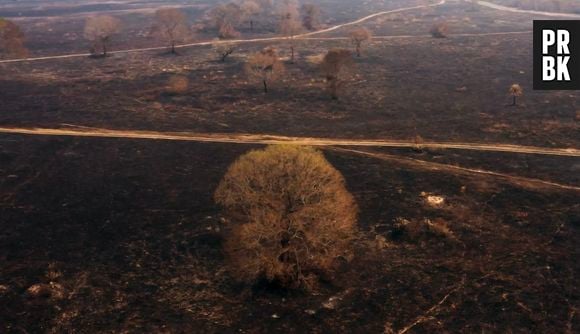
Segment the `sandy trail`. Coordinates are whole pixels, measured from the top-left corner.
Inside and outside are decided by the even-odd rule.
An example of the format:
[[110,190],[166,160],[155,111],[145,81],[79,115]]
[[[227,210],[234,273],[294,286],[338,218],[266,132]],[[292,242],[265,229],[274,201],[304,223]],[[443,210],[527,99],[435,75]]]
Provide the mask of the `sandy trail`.
[[351,149],[333,147],[329,150],[346,153],[356,154],[382,160],[395,162],[409,167],[418,169],[442,172],[447,172],[456,175],[473,175],[490,177],[496,179],[524,188],[533,190],[554,189],[580,191],[580,187],[569,185],[538,179],[512,175],[496,172],[479,169],[468,168],[459,166],[439,163],[416,159],[380,153]]
[[[0,133],[43,136],[62,136],[85,137],[120,138],[202,142],[219,143],[250,144],[261,144],[265,145],[276,144],[287,144],[317,146],[349,146],[372,147],[415,148],[417,143],[411,141],[369,139],[350,139],[295,137],[260,134],[229,134],[207,133],[171,132],[139,131],[129,130],[115,130],[83,127],[69,128],[34,128],[0,127]],[[572,148],[552,148],[490,143],[425,142],[420,146],[430,149],[449,149],[492,152],[499,152],[554,156],[580,157],[580,150]]]
[[580,14],[568,13],[560,13],[541,11],[530,10],[526,10],[510,7],[504,6],[489,2],[485,1],[474,1],[479,5],[489,8],[507,12],[526,14],[538,15],[556,17],[569,18],[573,18],[580,19]]

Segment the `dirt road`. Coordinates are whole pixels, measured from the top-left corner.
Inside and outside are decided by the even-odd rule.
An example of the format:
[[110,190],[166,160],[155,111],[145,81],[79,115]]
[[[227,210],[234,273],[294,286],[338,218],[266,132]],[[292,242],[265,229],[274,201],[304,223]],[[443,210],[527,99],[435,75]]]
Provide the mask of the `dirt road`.
[[[32,128],[0,127],[0,133],[45,136],[103,137],[108,138],[126,138],[160,140],[242,144],[287,144],[317,146],[349,146],[372,147],[413,148],[418,144],[412,141],[361,139],[309,138],[305,137],[292,137],[261,134],[228,134],[173,132],[138,131],[128,130],[115,130],[95,128]],[[572,148],[553,148],[487,143],[424,142],[420,146],[430,149],[448,149],[526,154],[559,156],[580,157],[580,150]]]
[[369,157],[381,160],[390,161],[408,166],[410,168],[433,171],[446,172],[456,175],[472,175],[488,177],[503,181],[524,188],[533,190],[552,189],[580,191],[580,187],[569,185],[538,179],[512,175],[496,172],[486,170],[469,168],[446,164],[416,159],[394,155],[344,148],[332,147],[331,150],[339,152],[355,154]]
[[507,12],[527,14],[547,16],[556,17],[569,18],[573,18],[580,19],[580,14],[568,13],[560,13],[541,11],[530,10],[526,10],[510,7],[504,6],[497,4],[485,1],[474,1],[479,5],[490,8],[498,10]]

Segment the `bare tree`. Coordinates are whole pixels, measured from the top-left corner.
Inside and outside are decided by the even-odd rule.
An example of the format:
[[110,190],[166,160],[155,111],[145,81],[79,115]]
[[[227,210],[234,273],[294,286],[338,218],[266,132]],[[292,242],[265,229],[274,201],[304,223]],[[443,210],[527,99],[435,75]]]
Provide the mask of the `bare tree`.
[[246,72],[250,78],[256,79],[262,82],[264,88],[264,92],[268,94],[269,83],[280,78],[285,71],[284,65],[280,60],[278,55],[275,49],[268,47],[250,57],[245,67]]
[[449,30],[448,24],[445,22],[441,22],[437,23],[432,27],[430,31],[431,35],[435,38],[446,38]]
[[214,49],[215,51],[218,55],[221,62],[225,62],[227,58],[228,57],[236,51],[237,45],[233,43],[219,43],[214,45]]
[[319,6],[312,4],[305,4],[301,7],[302,17],[302,22],[304,27],[308,30],[313,31],[317,29],[320,23],[320,15],[321,11]]
[[326,80],[328,90],[331,95],[332,99],[338,99],[339,90],[344,86],[346,76],[347,76],[354,65],[352,54],[349,50],[343,49],[332,49],[326,54],[321,64],[321,70]]
[[234,3],[230,3],[226,4],[223,4],[213,8],[209,13],[209,15],[213,23],[219,34],[219,38],[233,38],[239,36],[239,34],[236,30],[235,27],[241,23],[242,17],[243,12],[240,6]]
[[254,23],[256,16],[262,12],[262,9],[258,3],[254,1],[250,0],[245,0],[241,5],[242,12],[243,17],[248,21],[250,26],[250,30],[253,31],[254,27]]
[[95,16],[87,19],[84,31],[84,35],[86,39],[92,42],[92,52],[96,53],[98,49],[102,49],[102,56],[107,57],[108,47],[112,37],[113,36],[120,31],[120,21],[112,16]]
[[28,51],[24,45],[24,34],[21,30],[18,25],[11,21],[1,18],[0,19],[0,58],[5,56],[8,57],[25,57],[28,55]]
[[233,26],[230,22],[225,22],[220,28],[218,32],[218,37],[221,39],[230,39],[237,38],[241,35],[240,34]]
[[301,31],[302,25],[300,21],[298,8],[295,2],[290,1],[283,6],[280,11],[280,31],[282,35],[286,37],[289,43],[291,53],[291,57],[290,62],[293,63],[295,62],[295,36]]
[[176,54],[175,46],[177,42],[181,42],[188,37],[191,32],[188,26],[186,15],[178,9],[174,8],[164,8],[156,11],[155,15],[156,19],[156,23],[153,28],[153,33],[166,40],[169,44],[171,53]]
[[361,52],[362,44],[365,42],[370,41],[372,37],[372,33],[367,29],[363,27],[362,27],[354,29],[350,33],[350,37],[352,42],[355,47],[356,53],[359,58],[361,56]]
[[352,257],[351,244],[357,234],[356,220],[358,208],[353,197],[346,188],[342,175],[327,162],[322,153],[312,148],[294,145],[271,146],[245,154],[232,164],[215,192],[215,201],[224,208],[228,223],[226,233],[225,250],[234,273],[239,278],[250,283],[263,279],[276,282],[286,287],[310,289],[315,287],[320,277],[328,278],[335,270],[338,261]]
[[508,92],[511,97],[513,98],[512,105],[512,106],[516,106],[517,104],[517,97],[519,97],[523,95],[523,88],[518,84],[512,84]]

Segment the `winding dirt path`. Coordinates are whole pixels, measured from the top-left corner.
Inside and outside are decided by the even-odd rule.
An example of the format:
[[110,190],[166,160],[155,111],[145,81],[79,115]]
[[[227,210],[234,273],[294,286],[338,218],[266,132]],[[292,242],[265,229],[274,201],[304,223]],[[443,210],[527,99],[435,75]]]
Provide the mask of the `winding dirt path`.
[[[200,142],[246,144],[286,144],[316,146],[350,146],[371,147],[416,148],[416,143],[412,141],[361,139],[312,138],[304,137],[294,137],[258,134],[230,134],[208,133],[168,132],[116,130],[84,127],[68,128],[34,128],[0,127],[0,133],[43,136],[62,136],[85,137],[120,138]],[[429,149],[449,149],[494,152],[557,156],[580,157],[580,150],[572,148],[553,148],[500,144],[437,142],[427,142],[420,145]]]
[[481,6],[507,12],[527,14],[547,16],[555,17],[570,18],[575,18],[580,19],[580,14],[568,13],[560,13],[541,11],[530,10],[526,10],[505,6],[493,3],[486,1],[473,1]]

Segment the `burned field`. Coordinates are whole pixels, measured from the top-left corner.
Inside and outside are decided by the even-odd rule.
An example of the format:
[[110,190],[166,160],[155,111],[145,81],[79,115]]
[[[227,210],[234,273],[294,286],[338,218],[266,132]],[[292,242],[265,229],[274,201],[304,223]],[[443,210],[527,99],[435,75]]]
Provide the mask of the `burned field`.
[[[2,322],[9,331],[64,332],[90,327],[97,332],[181,332],[185,331],[226,332],[238,329],[249,332],[280,330],[300,332],[296,322],[313,332],[337,331],[380,332],[387,328],[398,331],[420,319],[413,332],[454,331],[548,331],[576,327],[578,257],[578,216],[577,192],[546,188],[526,189],[495,178],[427,170],[394,162],[331,151],[325,152],[330,162],[342,172],[360,208],[359,220],[360,236],[356,243],[355,259],[332,281],[323,284],[315,294],[282,291],[265,285],[247,286],[234,281],[221,251],[221,231],[225,226],[211,196],[230,162],[252,147],[242,145],[204,144],[106,139],[28,138],[4,136],[2,143],[2,274]],[[37,297],[30,296],[26,289],[35,284],[52,284],[64,293]],[[429,196],[445,198],[442,204],[431,204]],[[401,227],[401,222],[409,222],[411,227]]]
[[[0,333],[183,333],[352,332],[359,333],[516,332],[573,333],[579,330],[580,221],[579,156],[557,156],[507,152],[422,148],[428,142],[482,143],[577,149],[580,143],[578,92],[541,92],[532,90],[531,16],[525,14],[505,13],[461,2],[381,16],[360,24],[376,36],[364,47],[338,100],[331,100],[318,64],[329,48],[352,48],[346,27],[295,42],[296,62],[291,65],[288,41],[240,43],[224,63],[211,45],[180,48],[175,56],[163,50],[116,54],[100,59],[84,57],[0,65],[0,128],[42,128],[139,130],[199,134],[228,134],[283,135],[303,138],[378,139],[416,142],[415,148],[320,147],[327,161],[343,175],[345,184],[358,206],[357,232],[350,256],[311,290],[289,289],[264,281],[246,284],[235,276],[224,248],[229,220],[213,195],[232,163],[251,150],[265,148],[258,144],[185,142],[129,138],[96,138],[33,136],[3,133],[0,141]],[[37,20],[57,30],[32,36],[30,50],[37,56],[85,51],[77,38],[60,45],[52,39],[73,28],[82,31],[81,18],[87,7],[65,10],[59,6],[54,15],[74,15],[70,21]],[[286,66],[285,73],[265,95],[259,82],[251,81],[243,70],[249,56],[270,45],[276,48]],[[367,7],[355,8],[346,1],[321,1],[326,27],[354,20],[376,12],[421,4],[401,1],[369,1]],[[150,16],[147,5],[117,3],[94,10],[131,11],[124,35],[113,44],[118,49],[160,45],[147,37],[131,39],[131,33],[145,29],[142,18]],[[274,22],[267,22],[252,32],[242,30],[242,38],[274,36]],[[442,20],[450,26],[447,38],[431,38],[429,28]],[[507,90],[513,82],[523,85],[524,93],[513,107]],[[183,8],[192,20],[200,17],[210,4]],[[208,40],[210,31],[200,31],[196,40]]]

